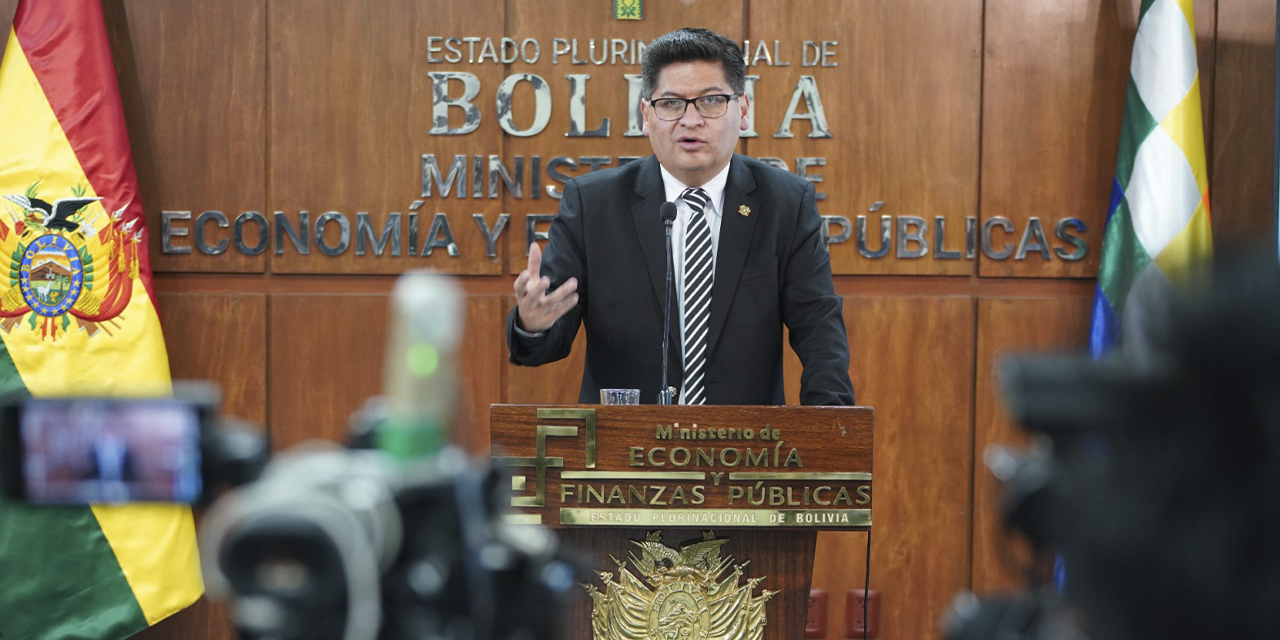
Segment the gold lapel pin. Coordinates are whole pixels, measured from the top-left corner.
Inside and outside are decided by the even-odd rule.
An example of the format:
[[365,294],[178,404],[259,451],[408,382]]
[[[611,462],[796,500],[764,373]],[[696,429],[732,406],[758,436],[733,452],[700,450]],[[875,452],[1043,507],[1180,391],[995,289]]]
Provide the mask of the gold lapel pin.
[[749,216],[751,212],[751,209],[745,205],[741,205],[738,210],[738,213],[743,216]]

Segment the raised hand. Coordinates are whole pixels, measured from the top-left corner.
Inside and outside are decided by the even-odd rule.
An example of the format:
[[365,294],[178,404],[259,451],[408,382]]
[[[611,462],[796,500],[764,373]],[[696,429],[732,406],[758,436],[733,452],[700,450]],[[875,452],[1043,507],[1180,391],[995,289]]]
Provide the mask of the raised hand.
[[535,333],[545,331],[576,304],[578,300],[576,278],[570,278],[554,291],[550,291],[550,278],[540,275],[541,261],[541,250],[535,242],[530,246],[527,267],[518,276],[513,285],[518,307],[518,325],[525,331]]

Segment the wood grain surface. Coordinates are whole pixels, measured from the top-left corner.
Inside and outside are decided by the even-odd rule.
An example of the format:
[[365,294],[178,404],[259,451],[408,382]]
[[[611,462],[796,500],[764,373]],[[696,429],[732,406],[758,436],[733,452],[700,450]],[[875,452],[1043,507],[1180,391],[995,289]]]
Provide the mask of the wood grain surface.
[[1087,335],[1091,297],[1064,297],[1060,298],[993,298],[979,300],[977,324],[976,402],[973,475],[974,499],[972,590],[981,593],[1009,591],[1025,586],[1029,573],[1043,568],[1032,563],[1030,552],[1020,534],[1004,525],[1001,497],[1003,487],[982,461],[988,446],[1000,445],[1018,449],[1027,445],[1029,436],[1018,428],[1006,412],[1000,392],[998,370],[1005,358],[1047,351],[1082,351]]
[[[875,408],[876,516],[870,542],[871,588],[881,592],[880,639],[939,638],[937,619],[957,591],[1016,587],[994,504],[998,489],[979,462],[985,445],[1019,438],[1000,407],[991,373],[1000,356],[1017,348],[1077,347],[1087,322],[1117,144],[1139,0],[860,1],[647,0],[643,21],[613,20],[609,2],[521,3],[513,0],[348,2],[103,0],[104,11],[152,242],[160,309],[174,377],[207,378],[222,386],[226,411],[262,426],[278,451],[312,438],[342,441],[351,412],[382,389],[387,297],[397,273],[420,265],[459,275],[468,294],[456,440],[478,456],[487,450],[490,403],[576,403],[583,359],[582,337],[566,360],[534,369],[508,364],[502,333],[514,274],[524,267],[527,216],[556,212],[548,161],[560,156],[565,177],[651,153],[647,139],[625,134],[630,103],[625,75],[640,72],[628,55],[592,64],[590,43],[646,41],[677,26],[703,25],[750,44],[757,136],[740,141],[739,152],[784,161],[793,172],[800,157],[826,158],[812,167],[823,215],[871,218],[871,249],[878,249],[877,216],[916,217],[947,222],[946,251],[960,250],[965,223],[1007,218],[1015,231],[995,230],[993,242],[1015,249],[1033,217],[1041,219],[1050,248],[1071,249],[1054,235],[1054,221],[1080,218],[1089,252],[1077,262],[1031,252],[1023,259],[923,257],[863,258],[853,239],[831,246],[836,289],[844,298],[857,402]],[[1264,0],[1214,0],[1194,3],[1213,225],[1223,252],[1235,241],[1273,237],[1275,5]],[[828,639],[844,638],[845,593],[863,587],[866,533],[818,534],[812,586],[829,592]],[[400,256],[356,255],[360,212],[378,229],[395,213],[418,215],[420,250],[437,213],[446,214],[459,254],[409,255],[406,227]],[[456,156],[487,165],[492,155],[511,171],[518,156],[526,162],[520,198],[504,185],[475,197],[469,168],[462,194],[423,193],[422,158],[430,154],[446,169]],[[552,98],[547,127],[534,137],[507,135],[497,124],[497,86],[516,73],[543,77]],[[432,135],[432,72],[470,73],[479,80],[480,127],[465,135]],[[538,62],[432,62],[431,37],[535,39],[543,48]],[[295,226],[304,210],[312,222],[331,211],[350,222],[350,246],[337,256],[323,255],[310,228],[310,254],[301,256],[288,240],[275,252],[276,211]],[[226,607],[202,603],[143,633],[148,640],[235,637]],[[791,139],[774,136],[801,75],[813,75],[834,137],[810,139],[811,124],[798,118]],[[261,254],[205,253],[195,243],[196,220],[216,211],[199,225],[207,249],[231,240],[236,216],[255,211],[268,220],[268,245]],[[588,76],[583,107],[588,129],[611,119],[609,136],[570,136],[570,74]],[[530,127],[535,107],[531,82],[520,81],[511,95],[515,127]],[[473,215],[492,228],[504,213],[510,218],[490,257]],[[804,65],[805,43],[827,41],[833,66]],[[165,211],[180,212],[170,244],[191,253],[165,253],[160,245]],[[583,64],[553,53],[554,40],[578,40]],[[796,402],[800,366],[787,352],[787,398]],[[0,0],[0,28],[7,32],[17,1]],[[340,227],[334,221],[321,228],[321,242],[336,247]],[[531,182],[535,155],[539,157],[538,198]],[[447,122],[461,127],[461,109],[452,108]]]

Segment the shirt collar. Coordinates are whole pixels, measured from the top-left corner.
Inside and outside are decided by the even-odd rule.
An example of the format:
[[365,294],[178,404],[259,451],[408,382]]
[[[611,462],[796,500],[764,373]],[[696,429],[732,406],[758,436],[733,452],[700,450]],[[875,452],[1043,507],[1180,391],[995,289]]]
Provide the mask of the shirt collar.
[[[715,215],[719,216],[723,207],[724,196],[729,170],[732,163],[732,159],[718,174],[700,187],[707,193],[712,211]],[[666,168],[659,164],[664,185],[666,200],[670,202],[676,202],[688,186],[684,184],[673,176]]]

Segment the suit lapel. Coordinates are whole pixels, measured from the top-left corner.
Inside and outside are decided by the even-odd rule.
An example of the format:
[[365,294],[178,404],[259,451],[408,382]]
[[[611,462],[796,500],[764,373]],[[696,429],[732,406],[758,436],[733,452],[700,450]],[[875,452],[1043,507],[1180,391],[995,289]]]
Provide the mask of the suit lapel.
[[[709,321],[708,354],[714,354],[745,262],[752,237],[759,215],[757,202],[748,196],[755,188],[754,180],[749,170],[735,156],[732,162],[726,186],[716,262]],[[750,215],[741,215],[740,210],[756,212]]]
[[665,200],[665,193],[661,176],[656,159],[651,157],[645,163],[637,177],[636,184],[637,203],[631,209],[632,218],[656,299],[662,304],[665,299],[665,276],[666,270],[665,247],[665,233],[660,212],[661,205]]
[[665,201],[665,190],[657,158],[652,156],[646,160],[637,177],[635,190],[638,200],[631,210],[633,221],[658,308],[664,311],[671,324],[671,333],[669,344],[670,379],[678,386],[682,375],[682,364],[680,340],[680,323],[676,301],[679,294],[673,287],[671,308],[667,308],[666,285],[666,248],[665,231],[661,216],[661,206]]

